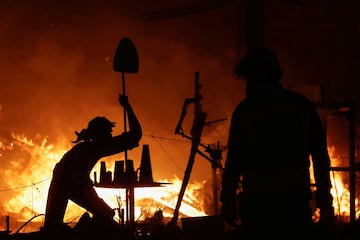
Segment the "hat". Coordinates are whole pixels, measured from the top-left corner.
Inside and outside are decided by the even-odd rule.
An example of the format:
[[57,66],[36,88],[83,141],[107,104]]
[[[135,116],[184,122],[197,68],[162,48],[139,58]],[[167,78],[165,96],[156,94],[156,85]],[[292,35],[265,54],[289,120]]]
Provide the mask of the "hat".
[[239,62],[236,66],[233,74],[237,77],[245,77],[247,81],[270,82],[277,82],[281,79],[282,75],[282,71],[277,57],[274,52],[267,48],[256,48],[246,53],[246,55]]
[[104,117],[100,117],[98,116],[89,121],[87,129],[89,132],[94,133],[105,130],[111,128],[115,126],[115,123],[111,121]]

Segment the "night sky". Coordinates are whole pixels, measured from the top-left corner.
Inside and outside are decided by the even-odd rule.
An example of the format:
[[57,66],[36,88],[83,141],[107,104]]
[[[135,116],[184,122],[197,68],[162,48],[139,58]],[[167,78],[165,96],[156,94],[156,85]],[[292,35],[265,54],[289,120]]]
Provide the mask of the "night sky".
[[[139,72],[135,74],[125,74],[126,93],[142,125],[144,134],[141,144],[149,144],[155,180],[176,176],[183,177],[190,149],[190,142],[175,133],[175,128],[179,118],[184,99],[194,96],[194,72],[200,72],[200,78],[203,110],[207,113],[207,121],[226,120],[206,126],[202,138],[202,144],[213,144],[218,141],[225,146],[230,117],[233,109],[244,96],[244,82],[233,79],[232,69],[249,44],[247,26],[254,27],[250,32],[259,31],[260,42],[277,52],[284,70],[284,85],[304,92],[316,100],[336,101],[345,102],[352,100],[358,101],[359,74],[356,69],[359,64],[359,17],[355,14],[360,5],[355,1],[322,1],[280,1],[265,1],[262,6],[260,30],[256,29],[257,22],[246,22],[245,0],[233,1],[225,0],[167,1],[163,0],[115,1],[106,0],[48,1],[3,0],[0,4],[0,135],[4,142],[12,133],[23,134],[34,141],[46,138],[52,144],[71,147],[70,141],[75,139],[74,132],[86,127],[89,120],[96,116],[105,116],[117,123],[115,133],[123,132],[123,112],[117,101],[118,94],[122,92],[120,73],[112,70],[113,57],[118,43],[123,37],[129,37],[137,48],[140,63]],[[203,158],[197,157],[193,171],[193,179],[204,180],[211,178],[211,165]],[[0,155],[0,173],[4,173],[11,165],[8,161],[17,161]],[[190,107],[183,128],[189,135],[193,114]],[[141,147],[128,153],[131,160],[140,161]],[[8,187],[6,183],[1,183],[0,188]],[[323,96],[319,96],[319,89],[323,89]],[[30,164],[24,159],[22,165]]]

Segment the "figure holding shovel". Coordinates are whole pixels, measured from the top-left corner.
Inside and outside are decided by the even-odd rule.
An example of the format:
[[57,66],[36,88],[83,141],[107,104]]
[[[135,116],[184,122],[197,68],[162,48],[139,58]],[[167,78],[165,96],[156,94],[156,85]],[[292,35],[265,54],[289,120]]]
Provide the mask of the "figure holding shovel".
[[[125,117],[124,122],[128,121],[129,129],[125,129],[123,133],[116,136],[112,136],[113,127],[115,127],[115,123],[102,116],[98,116],[94,118],[89,122],[87,127],[76,133],[77,139],[72,143],[76,144],[66,153],[56,165],[53,171],[53,175],[49,189],[46,210],[44,226],[44,231],[55,232],[60,232],[67,228],[63,221],[68,201],[71,200],[88,211],[93,215],[93,219],[105,226],[114,223],[113,218],[115,214],[114,210],[103,201],[97,194],[90,178],[90,174],[93,168],[101,158],[127,151],[139,146],[139,142],[142,137],[142,131],[140,123],[137,118],[127,96],[124,93],[119,95],[118,101],[123,108]],[[123,72],[127,72],[127,68],[123,68]]]

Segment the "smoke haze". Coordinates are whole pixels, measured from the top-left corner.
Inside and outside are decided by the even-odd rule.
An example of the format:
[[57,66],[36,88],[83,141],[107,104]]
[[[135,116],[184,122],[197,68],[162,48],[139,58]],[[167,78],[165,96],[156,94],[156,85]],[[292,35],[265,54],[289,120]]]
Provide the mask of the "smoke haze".
[[[176,177],[183,177],[191,147],[190,142],[175,133],[184,100],[194,96],[194,72],[200,72],[200,79],[203,109],[207,114],[207,122],[226,119],[204,127],[202,144],[219,144],[225,148],[231,114],[236,105],[244,96],[244,82],[233,80],[232,73],[234,65],[245,49],[244,10],[244,1],[188,0],[177,3],[163,0],[149,1],[113,1],[109,0],[47,1],[5,0],[0,2],[0,144],[0,174],[7,180],[0,182],[0,189],[31,185],[35,182],[49,179],[54,165],[76,137],[74,132],[86,127],[89,120],[96,116],[105,116],[117,123],[113,134],[121,133],[123,129],[123,111],[118,102],[118,94],[123,92],[120,73],[113,71],[112,66],[114,53],[119,42],[123,37],[129,37],[137,48],[140,63],[139,72],[135,74],[125,74],[126,93],[142,125],[144,134],[139,147],[128,153],[129,158],[134,160],[134,165],[139,166],[142,144],[149,144],[154,181]],[[284,69],[284,80],[286,84],[326,85],[326,96],[329,100],[342,101],[351,97],[356,98],[355,71],[349,72],[349,52],[355,56],[356,52],[347,50],[349,41],[339,33],[346,32],[344,16],[350,16],[345,8],[339,8],[334,4],[313,3],[311,11],[301,4],[291,6],[287,1],[272,1],[265,15],[265,41],[278,52]],[[211,165],[202,156],[197,156],[190,180],[211,180]],[[190,134],[193,113],[190,105],[183,127],[186,134]],[[0,197],[1,204],[17,194],[6,190]],[[50,151],[56,153],[50,161],[40,156]],[[31,142],[13,140],[14,134],[26,137]],[[113,159],[121,159],[125,156],[120,154]]]
[[[144,136],[140,144],[150,144],[153,173],[155,179],[170,179],[175,175],[182,177],[187,163],[190,146],[189,141],[175,134],[175,127],[179,118],[184,99],[194,96],[194,71],[200,71],[200,78],[203,109],[208,115],[208,121],[229,118],[234,107],[242,97],[242,83],[235,80],[230,76],[236,56],[236,46],[235,42],[237,31],[236,14],[231,5],[186,16],[170,16],[163,19],[150,19],[156,6],[149,7],[144,4],[142,8],[129,2],[120,4],[115,1],[78,1],[67,4],[62,1],[6,1],[1,3],[0,43],[2,51],[0,58],[1,77],[0,102],[0,130],[3,136],[10,137],[11,133],[22,135],[39,143],[46,137],[48,145],[71,147],[70,141],[75,139],[74,132],[86,127],[88,121],[96,116],[105,116],[116,122],[115,134],[123,131],[123,112],[117,101],[118,94],[123,92],[120,73],[112,71],[113,56],[120,38],[127,37],[131,38],[138,50],[140,65],[138,74],[125,74],[126,92],[142,124]],[[218,141],[225,146],[229,120],[210,125],[204,129],[203,144],[213,144]],[[33,163],[28,155],[13,159],[4,155],[0,164],[1,172],[10,169],[14,161],[21,165],[23,174]],[[204,180],[211,177],[211,166],[205,159],[197,158],[191,178]],[[183,126],[185,133],[190,134],[192,111],[191,105]],[[140,160],[141,147],[129,153],[129,158],[133,159],[137,166]],[[50,171],[43,173],[43,179],[52,176]],[[47,169],[51,168],[58,160],[54,160]],[[26,185],[25,179],[18,184]],[[12,184],[3,183],[5,188]],[[160,9],[166,9],[166,5]]]

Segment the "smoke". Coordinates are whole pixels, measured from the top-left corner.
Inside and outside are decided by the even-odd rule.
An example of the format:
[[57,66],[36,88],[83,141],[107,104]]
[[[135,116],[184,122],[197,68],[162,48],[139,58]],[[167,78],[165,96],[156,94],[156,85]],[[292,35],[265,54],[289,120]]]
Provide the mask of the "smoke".
[[[200,72],[200,78],[203,109],[207,114],[207,121],[227,119],[205,127],[202,140],[204,144],[213,144],[218,141],[225,146],[231,112],[239,100],[243,97],[242,84],[231,77],[232,68],[235,62],[237,46],[234,42],[237,32],[236,11],[230,6],[184,16],[177,16],[154,20],[145,17],[151,6],[120,3],[116,1],[77,1],[68,4],[62,1],[3,1],[1,5],[0,26],[1,35],[0,44],[2,51],[0,58],[1,79],[0,100],[0,129],[2,142],[9,145],[14,139],[10,135],[14,133],[36,140],[38,145],[44,139],[59,152],[61,147],[71,148],[70,141],[75,139],[74,131],[86,127],[89,120],[96,116],[105,116],[117,123],[114,134],[121,133],[123,129],[123,112],[117,101],[118,94],[124,91],[121,86],[121,74],[112,70],[113,56],[119,40],[125,36],[131,38],[138,50],[140,63],[139,74],[125,74],[126,92],[142,125],[144,134],[140,147],[129,152],[129,158],[134,160],[134,165],[139,166],[142,144],[149,144],[154,180],[169,179],[176,175],[182,178],[186,166],[191,145],[189,141],[175,134],[175,127],[179,118],[184,99],[194,97],[194,71]],[[0,185],[2,189],[17,186],[27,186],[28,181],[36,182],[51,177],[51,167],[60,159],[54,159],[50,162],[40,158],[35,158],[28,152],[22,152],[21,158],[7,154],[0,155],[0,172],[8,174],[12,180],[6,181]],[[211,164],[205,159],[198,156],[193,169],[192,178],[202,180],[211,178]],[[190,105],[183,127],[186,134],[190,134],[193,113]],[[121,153],[117,158],[122,158]]]
[[[175,176],[183,178],[191,147],[190,140],[174,134],[185,98],[191,98],[194,94],[194,72],[200,72],[200,79],[203,109],[207,114],[206,122],[214,122],[205,126],[202,136],[202,144],[218,144],[225,149],[231,114],[236,105],[244,96],[244,83],[233,79],[231,74],[238,55],[242,54],[241,40],[244,35],[240,1],[212,1],[208,0],[186,1],[146,1],[78,0],[69,2],[57,0],[49,1],[3,0],[0,5],[0,174],[4,180],[0,184],[1,213],[7,212],[3,203],[14,206],[20,202],[24,203],[24,208],[39,209],[32,204],[45,201],[46,192],[40,192],[45,190],[51,176],[52,167],[60,160],[61,154],[72,146],[70,141],[75,139],[74,132],[86,127],[89,120],[96,116],[105,116],[117,123],[114,134],[123,132],[123,111],[117,102],[118,94],[123,92],[120,72],[113,72],[112,65],[114,53],[121,38],[128,37],[133,41],[138,51],[140,63],[139,73],[125,75],[125,90],[142,125],[144,134],[139,147],[127,153],[136,168],[140,164],[142,144],[149,144],[154,181],[171,180]],[[331,82],[334,86],[327,86],[329,99],[336,99],[338,89],[347,100],[349,90],[342,81],[345,67],[342,36],[335,37],[332,28],[319,30],[317,25],[304,29],[303,24],[298,25],[297,20],[303,19],[303,11],[298,11],[297,15],[290,11],[277,10],[277,18],[267,22],[266,41],[279,51],[279,57],[284,66],[286,83],[300,85],[305,82],[310,85]],[[203,156],[197,155],[190,180],[211,181],[211,165]],[[184,133],[190,135],[194,109],[190,105],[183,125]],[[107,160],[113,163],[115,159],[125,158],[122,153]],[[43,197],[26,202],[34,194]],[[230,3],[213,7],[219,2]],[[350,92],[356,91],[357,87],[351,87]],[[313,54],[310,62],[309,51]],[[290,26],[290,30],[282,26]]]

